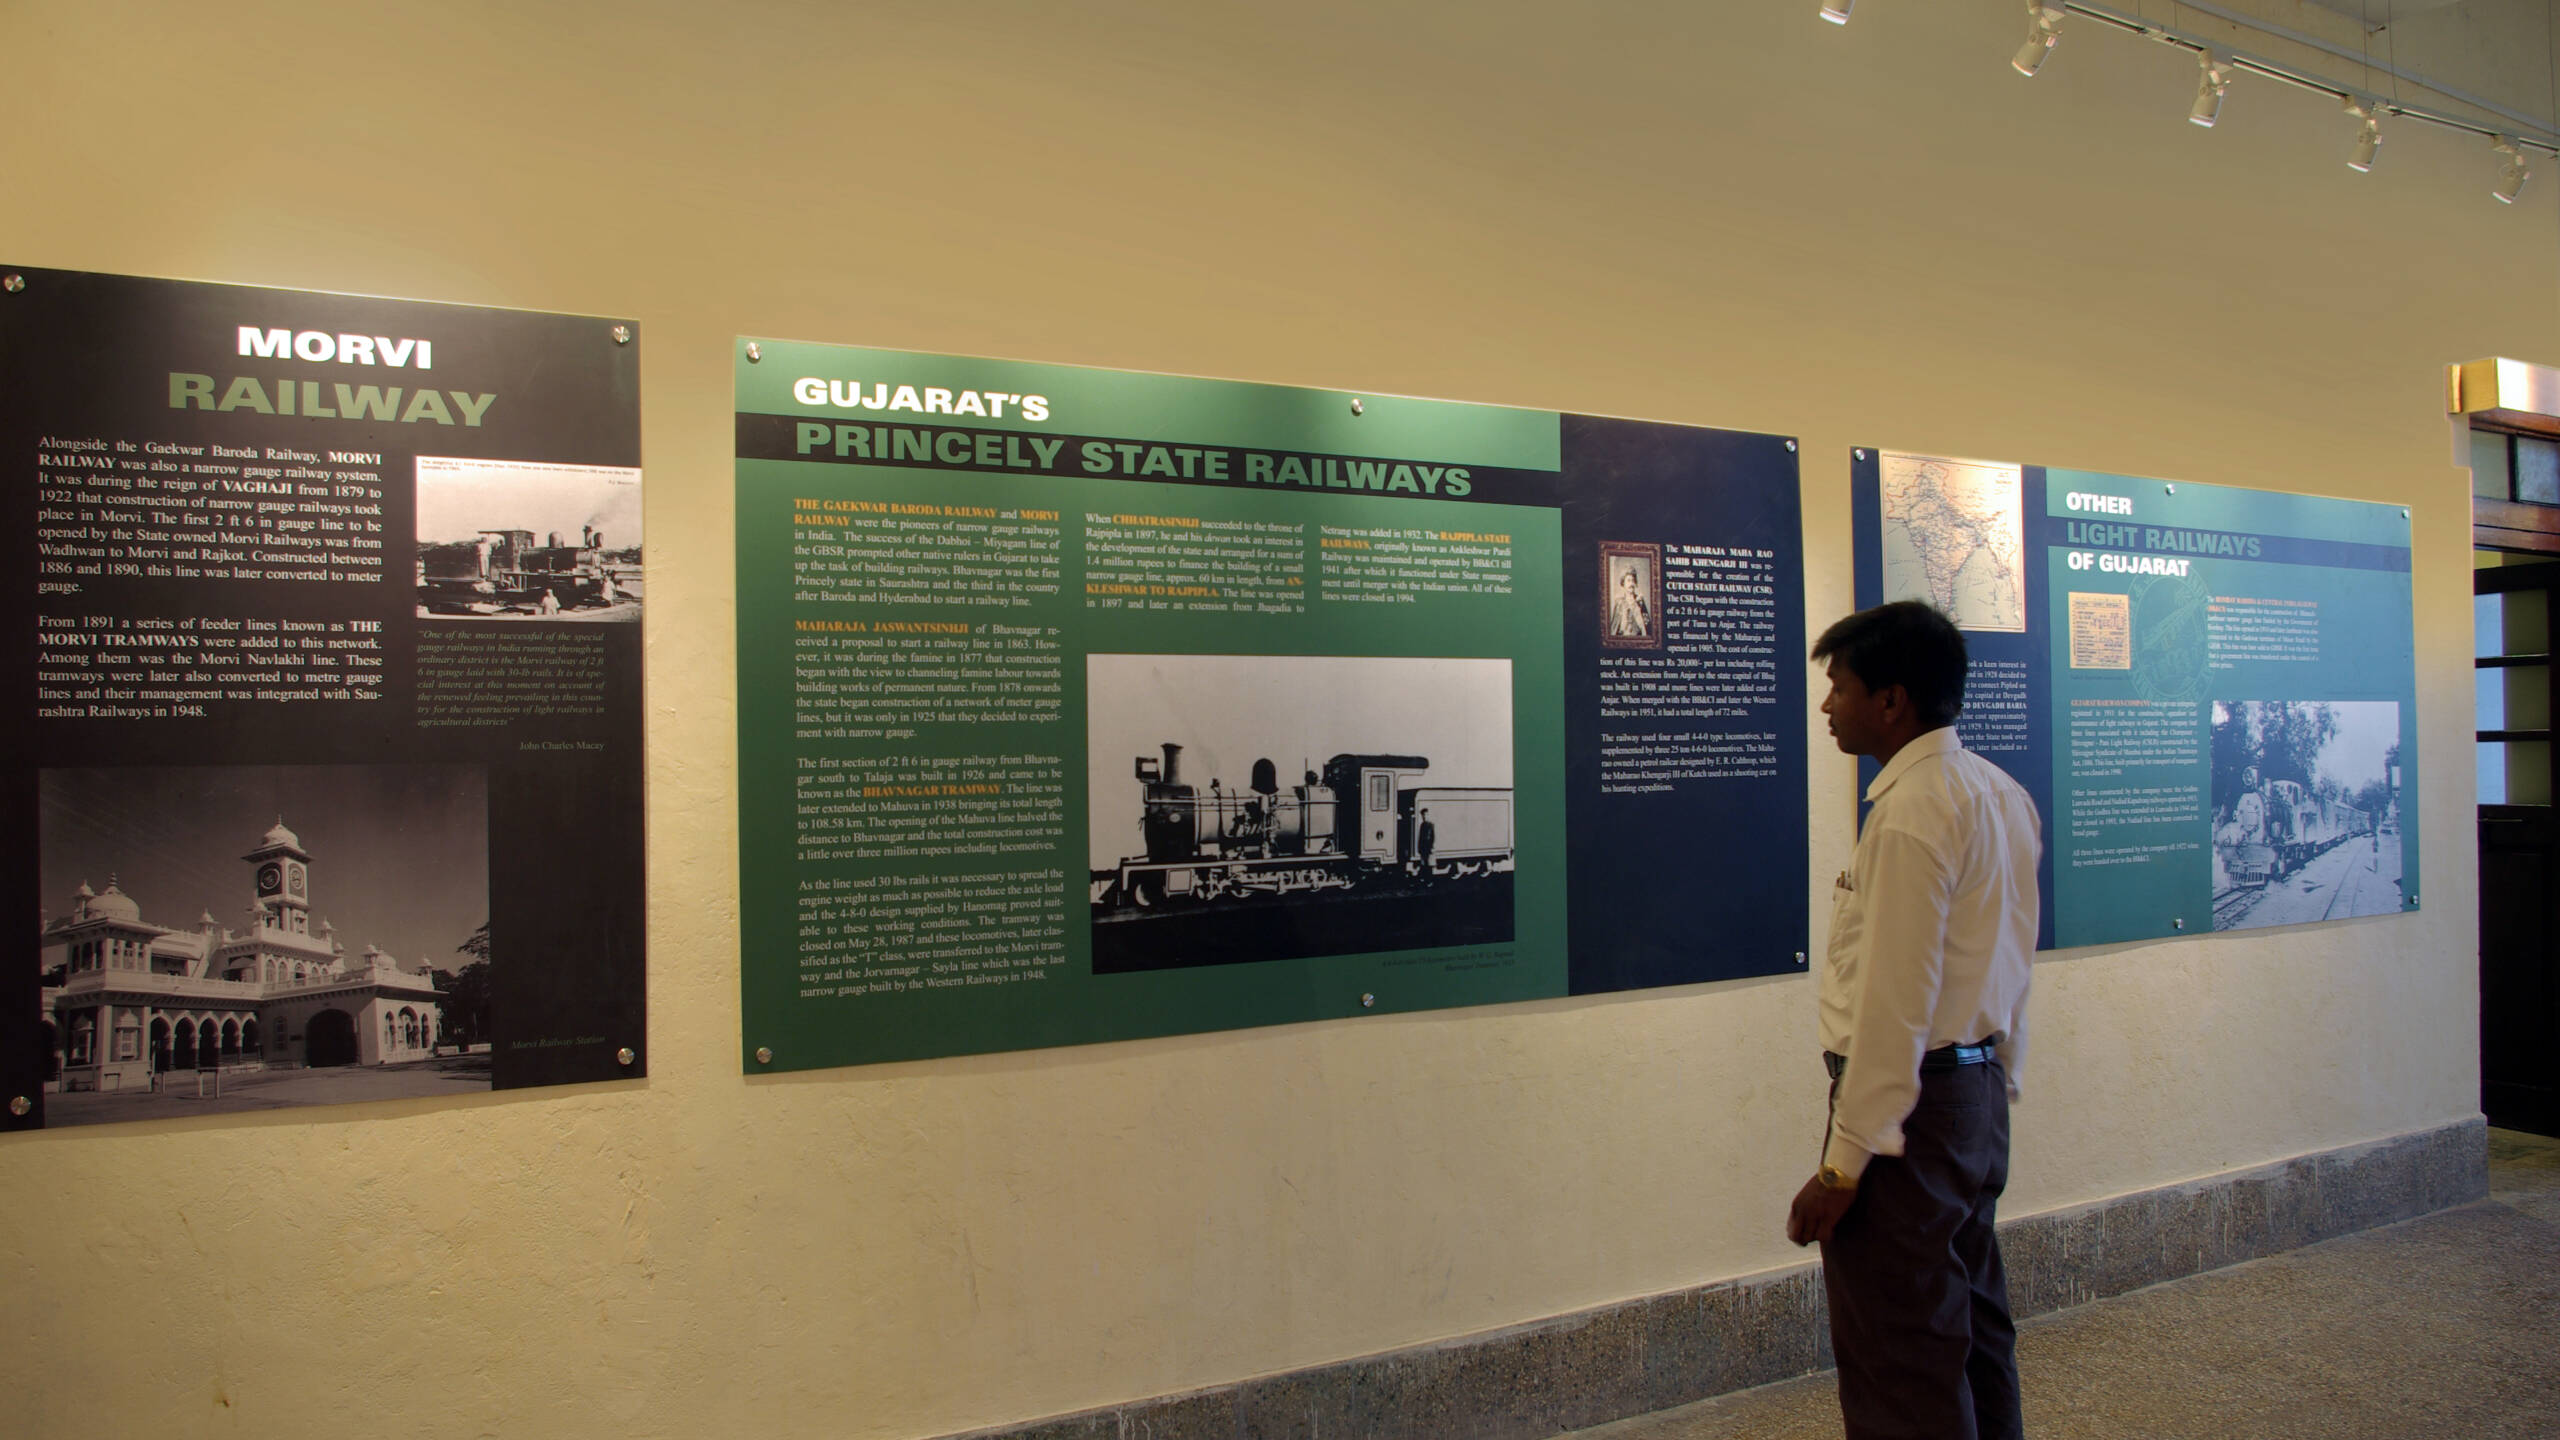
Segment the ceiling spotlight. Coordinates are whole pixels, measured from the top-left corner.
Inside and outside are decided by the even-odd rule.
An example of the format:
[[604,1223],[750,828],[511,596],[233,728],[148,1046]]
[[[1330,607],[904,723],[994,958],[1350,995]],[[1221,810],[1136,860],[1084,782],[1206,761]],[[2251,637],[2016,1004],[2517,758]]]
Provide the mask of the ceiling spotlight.
[[2223,97],[2229,86],[2232,70],[2230,63],[2210,48],[2199,53],[2200,77],[2197,95],[2188,117],[2192,123],[2210,129],[2216,124]]
[[2501,171],[2499,182],[2492,192],[2494,197],[2501,202],[2511,204],[2517,200],[2531,172],[2523,154],[2520,141],[2515,136],[2501,135],[2494,140],[2493,150],[2508,157]]
[[2360,173],[2369,172],[2373,167],[2381,140],[2381,103],[2377,100],[2350,95],[2345,99],[2344,108],[2348,114],[2358,117],[2361,122],[2352,157],[2347,163],[2350,168]]
[[1820,13],[1823,20],[1836,25],[1845,25],[1850,18],[1856,0],[1824,0]]
[[2024,76],[2033,77],[2059,39],[2058,28],[2066,13],[2063,4],[2047,4],[2042,0],[2028,0],[2027,9],[2030,25],[2030,35],[2012,60],[2013,69]]

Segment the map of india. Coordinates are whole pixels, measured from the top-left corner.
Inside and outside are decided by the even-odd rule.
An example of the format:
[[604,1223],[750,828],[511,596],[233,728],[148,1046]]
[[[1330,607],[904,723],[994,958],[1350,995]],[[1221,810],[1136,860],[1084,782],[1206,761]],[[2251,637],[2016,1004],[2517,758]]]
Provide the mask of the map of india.
[[1965,630],[2023,632],[2025,625],[2020,467],[1881,452],[1882,584],[1885,600],[1920,599],[1934,604]]

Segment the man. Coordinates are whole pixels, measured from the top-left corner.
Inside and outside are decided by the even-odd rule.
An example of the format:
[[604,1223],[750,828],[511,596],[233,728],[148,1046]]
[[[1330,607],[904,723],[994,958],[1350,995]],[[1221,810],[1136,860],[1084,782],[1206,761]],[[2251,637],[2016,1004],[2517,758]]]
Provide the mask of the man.
[[1431,870],[1432,856],[1436,843],[1436,827],[1429,817],[1430,813],[1426,807],[1419,810],[1419,821],[1416,838],[1416,850],[1421,873],[1428,874]]
[[2008,1167],[2009,1110],[2024,1049],[2024,1005],[2038,924],[2039,821],[2031,800],[2013,779],[1963,748],[1953,728],[1967,669],[1964,641],[1949,619],[1924,604],[1904,601],[1849,616],[1822,634],[1811,657],[1827,663],[1831,689],[1822,706],[1840,750],[1881,762],[1851,867],[1837,882],[1829,948],[1820,984],[1820,1033],[1832,1079],[1832,1115],[1820,1168],[1793,1199],[1787,1233],[1797,1244],[1821,1243],[1844,1421],[1849,1439],[2013,1440],[2022,1434],[2012,1324],[1994,1226]]
[[1611,603],[1608,619],[1608,634],[1614,637],[1646,638],[1651,635],[1650,613],[1635,566],[1630,565],[1620,571],[1617,587]]

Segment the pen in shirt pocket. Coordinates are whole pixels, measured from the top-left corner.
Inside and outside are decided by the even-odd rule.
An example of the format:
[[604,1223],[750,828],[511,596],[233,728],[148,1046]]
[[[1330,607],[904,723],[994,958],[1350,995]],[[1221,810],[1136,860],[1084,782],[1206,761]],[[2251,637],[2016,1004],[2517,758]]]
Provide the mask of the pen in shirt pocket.
[[1844,869],[1838,875],[1835,881],[1835,889],[1844,891],[1855,892],[1856,888],[1852,879],[1850,872]]

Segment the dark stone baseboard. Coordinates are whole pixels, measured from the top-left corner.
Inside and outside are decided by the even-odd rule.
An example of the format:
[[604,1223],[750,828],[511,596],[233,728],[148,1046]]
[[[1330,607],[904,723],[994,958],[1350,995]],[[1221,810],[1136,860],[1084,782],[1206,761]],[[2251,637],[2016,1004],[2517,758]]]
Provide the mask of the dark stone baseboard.
[[[1659,1295],[1430,1344],[1174,1395],[971,1433],[965,1440],[1303,1440],[1334,1436],[1530,1440],[1824,1369],[1831,1361],[1819,1268],[1808,1266]],[[2014,1310],[2022,1319],[2487,1197],[2486,1124],[2478,1119],[2008,1222],[2000,1227]]]

